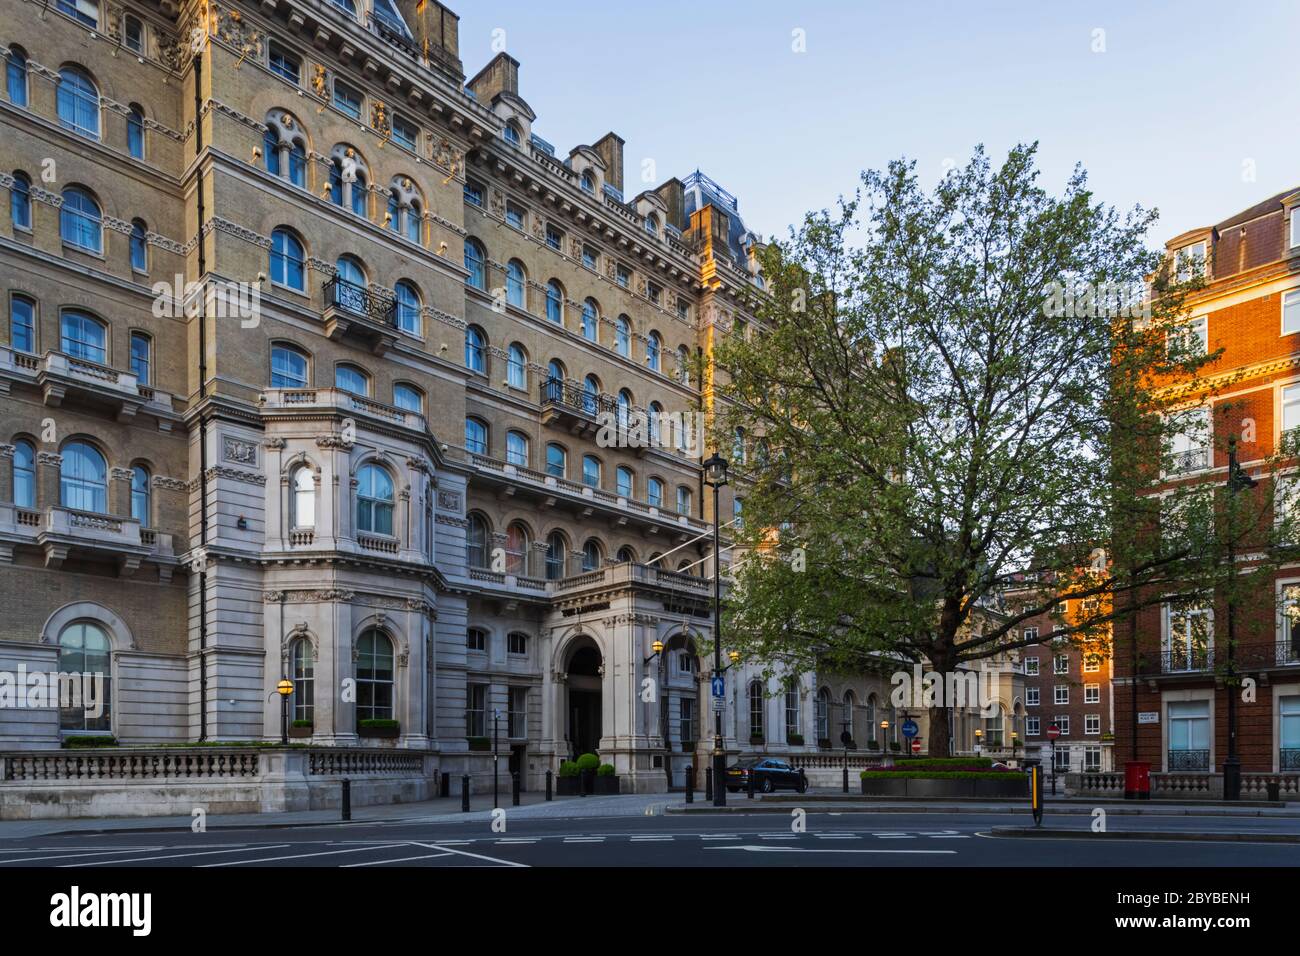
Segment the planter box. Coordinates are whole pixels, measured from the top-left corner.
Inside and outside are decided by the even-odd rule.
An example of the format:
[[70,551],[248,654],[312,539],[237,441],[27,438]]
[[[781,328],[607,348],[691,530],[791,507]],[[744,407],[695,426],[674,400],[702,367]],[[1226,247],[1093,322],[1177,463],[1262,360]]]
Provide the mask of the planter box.
[[788,746],[804,746],[804,738],[800,735],[791,735],[786,737],[786,742]]
[[358,736],[362,738],[381,739],[397,739],[400,735],[400,727],[359,727],[357,731]]
[[597,795],[615,795],[620,793],[620,778],[616,775],[611,776],[596,776],[594,784],[594,793]]
[[568,796],[579,795],[580,791],[581,782],[579,777],[556,777],[556,794],[562,796]]
[[762,746],[765,742],[765,738],[761,737],[755,737],[751,736],[749,742],[751,746]]
[[290,727],[288,730],[288,736],[291,738],[309,738],[313,735],[314,727]]
[[489,738],[483,737],[472,737],[467,738],[468,744],[468,750],[471,752],[486,752],[491,750],[491,742]]
[[861,793],[866,796],[894,797],[943,798],[961,797],[983,799],[1028,798],[1028,786],[1027,777],[1020,773],[1009,772],[990,775],[988,779],[915,779],[891,777],[867,777],[861,779]]

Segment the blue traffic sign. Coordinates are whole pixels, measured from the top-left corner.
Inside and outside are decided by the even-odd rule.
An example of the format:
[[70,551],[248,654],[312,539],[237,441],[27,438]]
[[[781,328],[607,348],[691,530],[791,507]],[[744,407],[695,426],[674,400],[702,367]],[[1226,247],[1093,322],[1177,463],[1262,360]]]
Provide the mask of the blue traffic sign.
[[711,684],[712,692],[712,697],[721,699],[725,697],[725,679],[720,675],[712,676]]
[[917,736],[919,728],[915,721],[911,719],[907,719],[902,725],[901,729],[904,736],[910,739]]

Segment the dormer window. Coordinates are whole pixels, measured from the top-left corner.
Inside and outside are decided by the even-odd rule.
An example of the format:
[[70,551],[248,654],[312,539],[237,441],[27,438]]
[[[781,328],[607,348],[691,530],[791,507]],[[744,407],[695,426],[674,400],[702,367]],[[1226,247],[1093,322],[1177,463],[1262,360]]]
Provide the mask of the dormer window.
[[1177,281],[1181,283],[1190,281],[1195,277],[1206,276],[1206,241],[1202,241],[1179,248],[1175,253],[1175,272]]
[[595,180],[589,171],[584,171],[580,180],[581,187],[584,192],[594,195],[595,191]]
[[518,126],[512,122],[507,122],[503,128],[502,133],[503,139],[507,142],[516,147],[521,146],[521,136]]
[[1300,204],[1292,207],[1290,214],[1290,248],[1295,249],[1300,248]]
[[648,214],[644,220],[644,228],[647,233],[654,236],[658,236],[659,230],[657,217],[653,214]]

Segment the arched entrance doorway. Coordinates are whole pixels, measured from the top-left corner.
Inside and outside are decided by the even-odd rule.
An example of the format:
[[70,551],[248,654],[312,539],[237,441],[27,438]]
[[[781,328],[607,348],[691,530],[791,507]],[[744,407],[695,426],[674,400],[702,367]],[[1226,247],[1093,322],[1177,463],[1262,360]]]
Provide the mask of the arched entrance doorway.
[[678,633],[667,640],[660,658],[660,731],[667,753],[666,767],[669,790],[684,789],[689,775],[693,774],[692,783],[697,789],[702,787],[702,767],[697,765],[698,744],[703,739],[711,739],[712,715],[703,713],[700,679],[700,663],[695,642],[690,635]]
[[569,743],[571,760],[585,753],[597,752],[602,733],[602,689],[603,661],[598,648],[590,639],[580,638],[570,652],[566,668],[567,677],[568,721],[566,737]]

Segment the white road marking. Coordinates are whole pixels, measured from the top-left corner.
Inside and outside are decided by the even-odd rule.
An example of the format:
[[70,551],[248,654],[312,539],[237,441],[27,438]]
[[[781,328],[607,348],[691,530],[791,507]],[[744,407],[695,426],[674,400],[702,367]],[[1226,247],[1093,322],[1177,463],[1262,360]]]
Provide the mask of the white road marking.
[[164,847],[148,847],[150,848],[128,849],[117,848],[108,850],[102,849],[88,852],[82,851],[61,853],[51,856],[25,857],[0,861],[0,865],[34,861],[45,861],[70,857],[88,857],[118,854],[128,852],[148,852],[154,850],[166,849]]
[[[476,854],[461,850],[447,850],[451,853],[495,863],[506,866],[521,868],[529,868],[527,864]],[[445,844],[426,844],[412,841],[411,845],[433,850],[441,850],[445,848]]]
[[495,845],[506,845],[529,844],[537,843],[539,838],[503,838],[495,841]]
[[841,853],[864,854],[914,854],[937,855],[955,855],[957,851],[949,850],[909,849],[905,850],[865,849],[859,848],[847,849],[815,849],[808,847],[775,847],[758,845],[715,846],[707,849],[716,850],[740,850],[752,852],[785,853]]
[[756,835],[761,839],[770,840],[792,840],[796,839],[795,834],[771,834],[761,833]]
[[387,848],[383,846],[369,845],[371,846],[353,847],[347,849],[290,855],[242,861],[230,861],[213,864],[204,864],[200,868],[210,868],[239,865],[258,864],[301,858],[306,858],[356,852],[362,852]]
[[132,857],[116,860],[96,860],[85,863],[61,864],[61,868],[74,867],[88,867],[100,865],[110,865],[169,859],[259,851],[263,850],[284,848],[291,845],[286,843],[275,845],[261,845],[247,846],[241,849],[221,849],[198,852],[191,852],[145,857]]
[[563,841],[565,843],[597,843],[604,842],[605,837],[565,837]]
[[651,842],[674,841],[673,835],[644,835],[642,836],[635,836],[631,837],[631,842]]
[[698,839],[705,840],[731,840],[740,839],[739,835],[733,834],[700,834]]
[[439,853],[408,857],[396,859],[389,859],[342,865],[340,868],[350,868],[385,865],[407,862],[417,860],[431,859],[445,857],[453,855],[449,852]]

